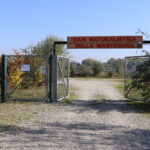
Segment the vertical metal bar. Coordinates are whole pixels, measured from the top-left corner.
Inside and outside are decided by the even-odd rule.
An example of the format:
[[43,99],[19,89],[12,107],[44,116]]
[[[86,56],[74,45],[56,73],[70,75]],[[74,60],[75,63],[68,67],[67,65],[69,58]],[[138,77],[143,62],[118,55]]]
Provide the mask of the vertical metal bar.
[[48,66],[49,62],[49,58],[47,57],[45,57],[45,90],[46,94],[45,92],[46,96],[45,94],[46,98],[47,103],[49,99],[49,79],[48,68],[49,64]]
[[7,87],[6,79],[7,67],[6,56],[4,55],[2,55],[2,79],[1,92],[1,102],[6,102],[6,85]]
[[51,103],[52,101],[52,55],[50,55],[49,58],[49,99]]
[[52,55],[51,62],[51,70],[50,75],[51,73],[50,77],[51,75],[51,87],[50,85],[51,90],[51,92],[50,90],[51,96],[50,101],[53,102],[57,102],[57,55]]
[[126,59],[125,57],[124,64],[124,96],[126,99],[126,85],[127,87],[126,82],[126,62],[127,64]]
[[70,73],[70,61],[68,57],[68,65],[67,63],[68,67],[67,78],[67,83],[68,91],[68,95],[67,95],[69,98],[70,94],[70,83],[69,85],[70,79],[69,81]]
[[56,55],[56,43],[54,41],[53,50],[53,55]]

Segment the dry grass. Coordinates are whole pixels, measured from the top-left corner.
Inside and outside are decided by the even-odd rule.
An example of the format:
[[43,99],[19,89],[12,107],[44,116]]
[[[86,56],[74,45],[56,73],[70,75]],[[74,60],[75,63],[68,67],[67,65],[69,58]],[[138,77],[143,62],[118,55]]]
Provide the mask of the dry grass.
[[30,98],[34,99],[35,98],[40,98],[38,99],[42,98],[45,98],[46,93],[45,88],[45,86],[40,86],[38,87],[33,87],[26,89],[19,89],[14,92],[11,97],[14,98]]
[[16,125],[33,117],[39,113],[40,111],[44,110],[44,104],[32,102],[23,102],[13,101],[9,101],[11,102],[4,103],[0,103],[0,132],[3,131],[7,130],[14,126],[16,126]]
[[[0,132],[10,130],[13,128],[14,128],[19,124],[32,118],[37,116],[38,114],[42,112],[51,110],[53,107],[53,105],[51,104],[41,102],[25,101],[9,101],[5,103],[0,103]],[[26,90],[15,93],[13,96],[15,99],[18,95],[19,98],[27,98],[27,94],[29,97],[34,95],[34,96],[38,98],[42,96],[43,96],[44,89],[44,87],[42,91],[40,88],[35,88],[37,89],[32,89],[32,91],[29,91],[27,88]],[[73,101],[76,97],[75,93],[73,92],[77,89],[73,87],[71,87],[70,90],[70,97],[67,99],[62,100],[62,102],[68,102],[66,103]],[[35,94],[36,92],[36,96]]]

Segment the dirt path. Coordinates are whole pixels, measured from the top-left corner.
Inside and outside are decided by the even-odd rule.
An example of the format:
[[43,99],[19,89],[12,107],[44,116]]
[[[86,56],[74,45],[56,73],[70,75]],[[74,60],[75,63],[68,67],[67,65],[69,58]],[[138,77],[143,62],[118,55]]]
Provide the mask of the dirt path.
[[[45,150],[49,149],[52,150],[73,150],[77,149],[90,150],[150,150],[150,120],[135,112],[129,107],[124,103],[122,95],[114,88],[117,82],[105,80],[96,80],[98,79],[90,80],[72,79],[71,84],[77,88],[76,93],[80,96],[77,100],[69,104],[56,103],[50,104],[46,107],[44,111],[35,118],[19,126],[13,131],[4,133],[0,133],[0,149],[6,149],[19,150],[23,149],[32,150],[32,149]],[[100,100],[100,96],[102,96],[104,100]]]

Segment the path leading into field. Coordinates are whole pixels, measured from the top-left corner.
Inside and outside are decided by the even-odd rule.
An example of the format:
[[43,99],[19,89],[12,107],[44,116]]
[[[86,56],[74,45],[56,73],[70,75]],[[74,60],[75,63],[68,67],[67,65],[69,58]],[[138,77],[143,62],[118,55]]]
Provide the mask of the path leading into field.
[[41,112],[37,117],[32,119],[17,127],[15,130],[4,133],[0,133],[0,149],[17,150],[25,149],[30,150],[73,150],[150,150],[150,120],[135,112],[131,108],[127,106],[123,100],[123,96],[114,88],[119,83],[114,80],[83,79],[71,79],[71,83],[76,89],[76,94],[79,96],[77,100],[69,104],[56,103],[50,104],[46,104],[49,105],[45,107],[45,111]]

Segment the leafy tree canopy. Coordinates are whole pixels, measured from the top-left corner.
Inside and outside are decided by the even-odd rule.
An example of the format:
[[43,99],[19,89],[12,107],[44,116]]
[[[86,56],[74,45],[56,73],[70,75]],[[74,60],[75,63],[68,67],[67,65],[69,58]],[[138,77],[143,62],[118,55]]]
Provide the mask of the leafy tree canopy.
[[[55,41],[62,41],[62,39],[55,36],[49,36],[47,37],[43,40],[38,42],[37,44],[33,46],[29,46],[29,51],[30,49],[31,54],[39,54],[48,55],[53,53],[53,46]],[[64,46],[65,45],[60,44],[62,45],[57,45],[56,49],[56,53],[59,55],[68,55],[68,53]]]

